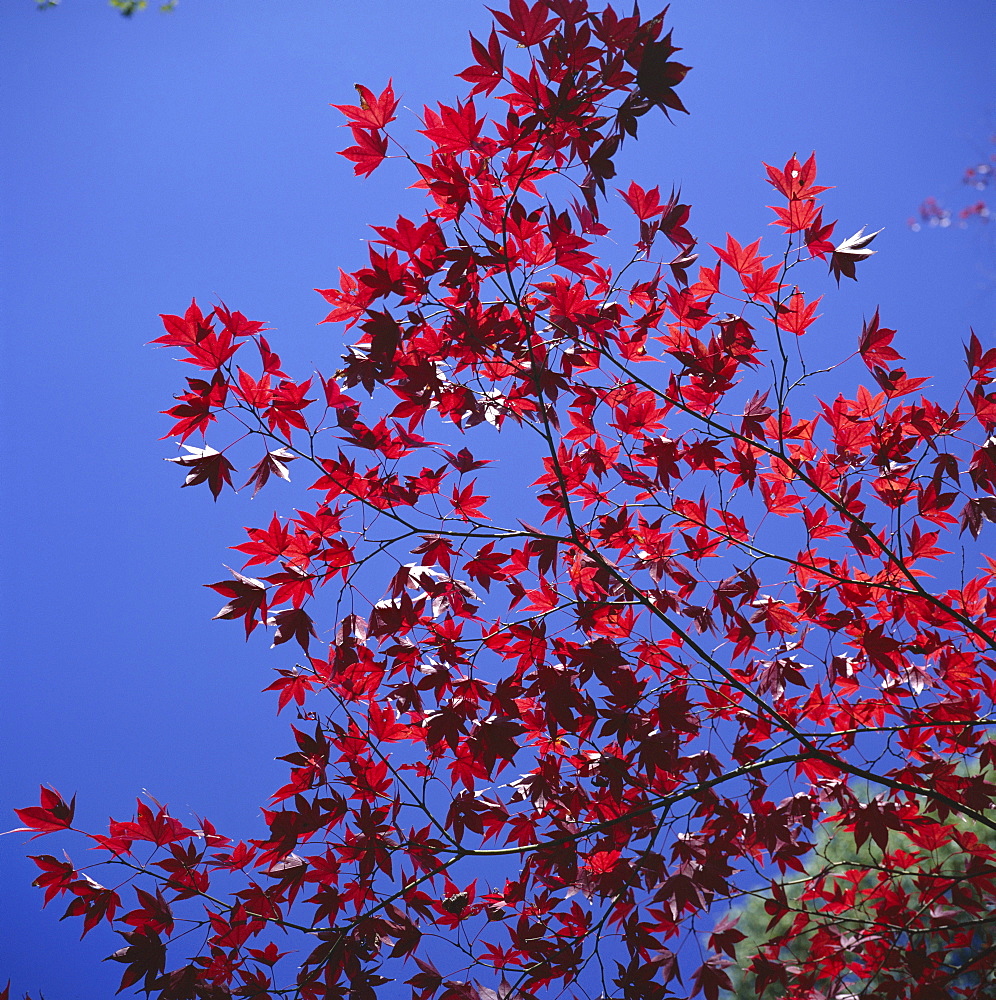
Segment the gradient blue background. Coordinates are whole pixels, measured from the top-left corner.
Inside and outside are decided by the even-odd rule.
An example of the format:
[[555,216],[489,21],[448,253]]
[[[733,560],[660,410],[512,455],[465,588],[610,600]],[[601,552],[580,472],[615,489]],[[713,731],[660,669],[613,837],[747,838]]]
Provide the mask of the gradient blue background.
[[[259,692],[294,654],[242,643],[238,627],[209,621],[220,599],[199,585],[223,578],[241,525],[263,523],[280,497],[267,490],[258,501],[180,489],[162,416],[186,368],[143,345],[160,334],[157,312],[181,312],[194,294],[206,306],[218,298],[275,328],[270,340],[295,373],[335,368],[341,334],[318,326],[326,305],[313,291],[364,260],[365,223],[387,223],[422,203],[407,173],[392,163],[364,182],[335,151],[348,139],[330,102],[352,103],[354,80],[379,90],[390,75],[407,108],[454,97],[464,85],[451,77],[470,63],[466,32],[486,33],[491,16],[472,0],[186,0],[173,16],[147,12],[127,22],[96,0],[72,0],[41,14],[30,0],[4,0],[0,15],[3,387],[3,643],[0,829],[17,825],[9,808],[35,803],[40,781],[79,795],[80,825],[97,829],[110,814],[125,818],[145,788],[184,821],[205,813],[226,831],[256,835],[260,805],[286,772],[273,758],[288,751],[287,718],[275,719],[275,699]],[[675,0],[669,21],[693,71],[680,90],[692,116],[653,124],[620,162],[620,182],[679,184],[694,207],[691,229],[705,242],[720,243],[728,230],[745,243],[768,229],[770,195],[760,164],[816,149],[830,217],[841,219],[836,236],[884,226],[875,257],[838,291],[821,274],[808,288],[827,292],[814,348],[836,357],[852,348],[863,316],[881,304],[883,322],[899,329],[912,374],[954,372],[970,323],[989,345],[995,335],[992,237],[985,227],[912,233],[905,223],[923,197],[937,194],[956,207],[971,197],[957,184],[963,169],[991,152],[996,8],[989,0],[839,0],[823,4],[765,0]],[[119,946],[102,928],[80,943],[78,921],[58,922],[60,903],[43,913],[26,853],[58,853],[65,843],[79,865],[86,857],[76,841],[11,834],[0,839],[0,983],[53,1000],[104,1000],[114,992],[122,968],[96,961]],[[396,128],[417,127],[404,111]]]

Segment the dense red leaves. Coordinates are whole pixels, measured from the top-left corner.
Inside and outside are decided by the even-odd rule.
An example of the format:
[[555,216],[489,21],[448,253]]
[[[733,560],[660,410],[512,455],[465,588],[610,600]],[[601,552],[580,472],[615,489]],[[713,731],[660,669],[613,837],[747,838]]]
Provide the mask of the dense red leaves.
[[[303,999],[395,997],[400,980],[421,1000],[530,1000],[572,993],[666,1000],[679,986],[718,999],[741,968],[756,988],[796,999],[842,995],[980,997],[983,981],[961,954],[994,906],[992,701],[996,692],[996,565],[977,550],[996,520],[996,350],[971,335],[965,392],[947,404],[915,395],[927,380],[907,373],[877,310],[857,338],[870,386],[853,383],[861,364],[812,373],[796,342],[830,306],[797,285],[814,257],[853,279],[874,234],[831,243],[813,157],[767,168],[781,244],[724,236],[700,251],[679,193],[633,182],[617,190],[634,218],[602,259],[600,211],[620,147],[653,109],[684,110],[675,89],[686,73],[660,15],[591,10],[586,0],[510,0],[485,43],[473,37],[464,96],[429,109],[401,141],[426,212],[375,226],[365,262],[321,293],[353,342],[319,382],[292,378],[255,323],[223,306],[165,316],[161,343],[201,370],[166,412],[186,454],[170,460],[216,497],[233,482],[254,496],[294,470],[297,509],[262,516],[233,547],[258,572],[207,585],[226,600],[215,617],[265,630],[276,653],[276,709],[297,711],[286,781],[273,792],[254,840],[230,840],[205,820],[192,830],[156,804],[91,836],[86,871],[48,854],[35,858],[46,903],[64,895],[85,933],[104,921],[124,936],[122,983],[164,1000],[292,994]],[[379,94],[358,85],[359,103],[338,105],[354,140],[342,153],[367,175],[388,155],[398,104],[391,82]],[[805,864],[819,829],[847,832],[868,857],[835,871]],[[40,806],[19,810],[23,829],[42,835],[71,828],[74,805],[44,788]],[[769,882],[766,940],[746,939],[729,907]],[[118,895],[131,879],[137,896],[130,911]],[[90,859],[116,867],[103,886]],[[558,206],[567,179],[580,194]]]

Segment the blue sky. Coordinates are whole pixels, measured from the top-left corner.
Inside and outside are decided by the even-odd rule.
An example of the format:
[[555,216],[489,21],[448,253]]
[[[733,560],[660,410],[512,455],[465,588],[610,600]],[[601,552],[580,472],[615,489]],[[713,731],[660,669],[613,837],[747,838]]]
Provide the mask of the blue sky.
[[[486,32],[491,16],[472,0],[296,0],[186,0],[174,15],[142,14],[127,22],[96,0],[72,0],[41,14],[30,0],[6,0],[0,12],[2,101],[0,290],[3,321],[3,753],[0,770],[0,829],[16,825],[9,808],[34,803],[40,781],[80,797],[80,822],[93,828],[128,813],[145,788],[182,819],[208,814],[219,827],[248,836],[258,830],[258,806],[283,778],[288,720],[274,718],[274,699],[259,692],[286,658],[258,643],[243,646],[237,628],[210,620],[219,598],[199,585],[222,579],[241,525],[268,521],[272,500],[226,497],[213,506],[204,491],[179,491],[161,411],[181,383],[179,365],[145,345],[160,333],[157,314],[219,299],[274,328],[271,341],[294,372],[334,368],[342,335],[318,324],[326,305],[312,290],[362,262],[367,223],[387,224],[421,203],[406,174],[390,164],[364,182],[333,152],[347,143],[332,103],[350,103],[355,81],[379,90],[390,76],[406,108],[459,94],[453,75],[468,65],[467,31]],[[772,233],[761,164],[816,150],[830,218],[840,218],[837,235],[885,227],[859,283],[811,288],[827,294],[817,337],[850,345],[875,306],[899,333],[911,374],[952,372],[970,324],[991,344],[996,302],[992,238],[982,228],[911,233],[905,221],[928,194],[964,204],[960,173],[993,150],[996,7],[984,0],[837,0],[832,4],[729,0],[674,0],[669,21],[693,71],[680,90],[691,116],[652,124],[620,163],[619,181],[681,186],[702,243]],[[30,844],[19,833],[0,839],[0,982],[54,1000],[102,1000],[116,989],[120,968],[96,962],[119,945],[98,930],[80,944],[76,922],[58,923],[59,904],[44,912],[25,853],[59,853],[58,837]],[[410,113],[397,127],[416,128]]]

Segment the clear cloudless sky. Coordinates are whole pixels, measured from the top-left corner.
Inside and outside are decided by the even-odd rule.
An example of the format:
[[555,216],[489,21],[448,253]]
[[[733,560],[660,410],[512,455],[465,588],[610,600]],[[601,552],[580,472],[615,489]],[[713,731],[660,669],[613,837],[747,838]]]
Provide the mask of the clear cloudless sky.
[[[491,17],[477,0],[187,0],[170,16],[150,11],[125,21],[98,0],[69,0],[43,13],[29,0],[4,0],[0,9],[0,283],[2,290],[3,667],[0,682],[0,829],[17,826],[11,807],[35,804],[39,782],[79,795],[80,825],[95,830],[110,815],[126,818],[145,789],[185,821],[206,814],[227,833],[259,835],[259,805],[283,779],[289,720],[261,690],[291,655],[242,642],[237,626],[210,621],[220,599],[199,585],[224,578],[241,525],[263,523],[280,497],[268,488],[256,503],[229,494],[213,505],[205,489],[181,491],[162,416],[186,368],[144,345],[162,332],[156,314],[220,300],[275,328],[270,340],[294,373],[335,369],[342,332],[316,325],[327,310],[314,291],[363,261],[367,222],[386,224],[421,204],[401,166],[391,163],[364,182],[333,152],[349,138],[330,102],[352,103],[354,80],[379,90],[390,76],[408,109],[456,96],[463,84],[452,76],[469,64],[467,30],[485,34]],[[984,228],[910,231],[905,222],[928,194],[964,205],[961,172],[993,151],[996,7],[992,0],[807,0],[674,0],[669,21],[693,71],[680,90],[691,116],[651,123],[620,165],[619,181],[681,186],[702,244],[771,233],[761,164],[816,150],[837,237],[884,226],[875,257],[839,290],[820,272],[806,290],[828,293],[813,336],[833,356],[850,351],[865,316],[881,305],[883,322],[899,329],[911,374],[951,372],[971,324],[988,345],[994,340],[993,241]],[[79,943],[79,921],[58,922],[64,901],[43,912],[28,853],[86,852],[67,838],[0,837],[0,984],[52,1000],[106,1000],[117,986],[121,967],[97,962],[120,944],[101,928]],[[418,127],[404,111],[395,129]]]

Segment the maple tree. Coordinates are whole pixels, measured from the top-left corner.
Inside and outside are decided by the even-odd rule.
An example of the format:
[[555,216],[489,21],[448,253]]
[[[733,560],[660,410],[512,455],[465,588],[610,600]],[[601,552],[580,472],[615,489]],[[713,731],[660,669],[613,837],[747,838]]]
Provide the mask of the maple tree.
[[[767,167],[778,252],[762,254],[762,238],[699,243],[679,191],[614,182],[617,155],[649,115],[681,113],[684,76],[665,11],[647,18],[578,0],[508,0],[487,39],[472,38],[463,98],[423,110],[418,130],[403,129],[392,82],[338,106],[352,139],[342,153],[363,177],[395,158],[427,198],[423,217],[374,225],[368,262],[321,293],[332,308],[325,319],[354,338],[336,370],[300,380],[287,373],[262,324],[223,304],[166,316],[158,344],[178,352],[192,373],[168,413],[186,486],[272,492],[275,479],[305,481],[315,500],[246,528],[231,578],[208,584],[224,602],[217,614],[277,647],[276,710],[297,710],[287,783],[273,793],[258,836],[242,840],[204,819],[189,827],[156,801],[94,833],[74,827],[74,803],[48,787],[18,817],[33,835],[81,833],[97,861],[36,855],[46,903],[61,899],[86,934],[104,923],[120,934],[121,986],[164,999],[251,997],[509,1000],[562,996],[650,999],[732,990],[736,962],[757,990],[787,997],[933,997],[985,995],[957,958],[989,914],[996,858],[981,830],[994,831],[991,714],[996,684],[996,563],[979,546],[996,514],[996,351],[970,335],[962,392],[944,403],[920,394],[928,378],[907,374],[886,317],[874,310],[836,365],[814,369],[803,348],[820,304],[798,282],[813,267],[856,280],[877,232],[840,236],[823,216],[815,156]],[[824,829],[876,847],[831,871],[806,872],[805,859]],[[764,883],[770,934],[753,948],[727,911]],[[609,237],[617,191],[626,212]]]

